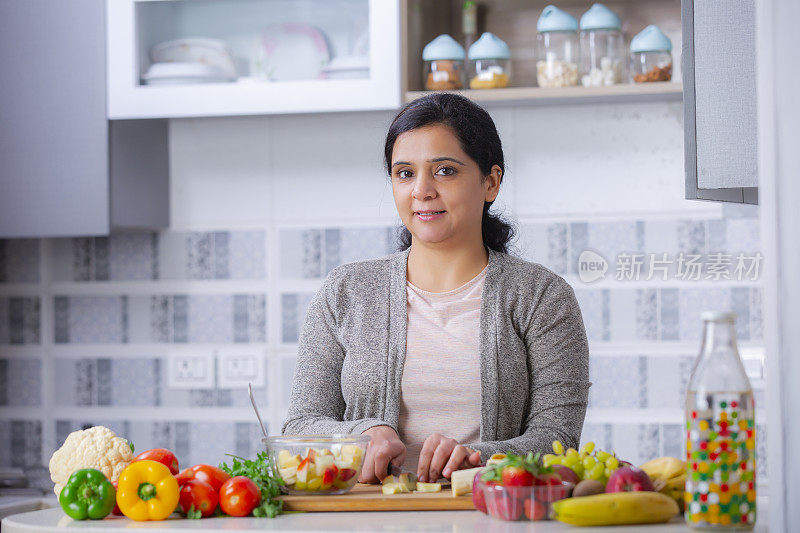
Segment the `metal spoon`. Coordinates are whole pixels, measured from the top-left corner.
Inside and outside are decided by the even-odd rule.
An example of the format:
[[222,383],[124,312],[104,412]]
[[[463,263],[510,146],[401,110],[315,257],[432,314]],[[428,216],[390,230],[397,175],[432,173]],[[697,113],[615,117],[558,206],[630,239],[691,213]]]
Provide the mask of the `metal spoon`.
[[255,401],[252,389],[252,384],[248,382],[248,388],[250,400],[258,420],[263,434],[266,439],[268,436]]

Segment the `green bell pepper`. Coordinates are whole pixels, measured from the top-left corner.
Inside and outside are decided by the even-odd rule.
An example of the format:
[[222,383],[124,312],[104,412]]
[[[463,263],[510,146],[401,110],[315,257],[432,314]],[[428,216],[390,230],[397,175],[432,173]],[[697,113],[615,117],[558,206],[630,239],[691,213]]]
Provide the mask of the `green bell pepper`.
[[59,495],[59,503],[66,514],[75,520],[96,519],[101,519],[105,517],[114,509],[116,502],[116,490],[103,473],[97,469],[79,469],[73,473]]

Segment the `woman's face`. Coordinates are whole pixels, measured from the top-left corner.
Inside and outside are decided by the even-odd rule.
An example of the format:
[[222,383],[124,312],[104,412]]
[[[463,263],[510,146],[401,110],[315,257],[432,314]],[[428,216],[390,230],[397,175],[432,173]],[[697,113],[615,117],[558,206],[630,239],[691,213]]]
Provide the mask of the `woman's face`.
[[399,214],[405,226],[416,240],[429,244],[457,245],[476,238],[481,239],[481,228],[484,202],[494,201],[497,196],[501,179],[501,167],[494,165],[485,180],[476,162],[463,151],[457,138],[448,127],[441,125],[431,125],[401,134],[395,142],[392,154],[391,176],[394,200]]

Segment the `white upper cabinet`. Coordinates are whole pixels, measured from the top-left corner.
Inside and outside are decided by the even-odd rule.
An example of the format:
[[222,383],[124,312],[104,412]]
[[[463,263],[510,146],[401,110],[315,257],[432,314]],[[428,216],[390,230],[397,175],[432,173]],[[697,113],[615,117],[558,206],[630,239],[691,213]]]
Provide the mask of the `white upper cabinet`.
[[187,117],[394,109],[401,104],[400,57],[400,0],[107,0],[107,50],[108,118],[113,119]]

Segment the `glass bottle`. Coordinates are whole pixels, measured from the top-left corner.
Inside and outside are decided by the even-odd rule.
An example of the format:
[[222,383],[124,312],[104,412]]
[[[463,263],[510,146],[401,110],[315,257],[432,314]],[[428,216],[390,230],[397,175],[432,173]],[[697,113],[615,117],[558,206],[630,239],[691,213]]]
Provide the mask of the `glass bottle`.
[[701,315],[704,325],[701,349],[693,368],[686,395],[687,465],[687,478],[685,490],[685,520],[690,527],[704,530],[727,529],[752,529],[756,519],[755,454],[755,429],[753,392],[737,348],[734,313],[706,312]]
[[477,27],[478,7],[476,1],[469,0],[464,2],[462,10],[462,32],[464,35],[464,46],[465,50],[469,50],[469,49],[475,41],[475,37],[477,33]]

